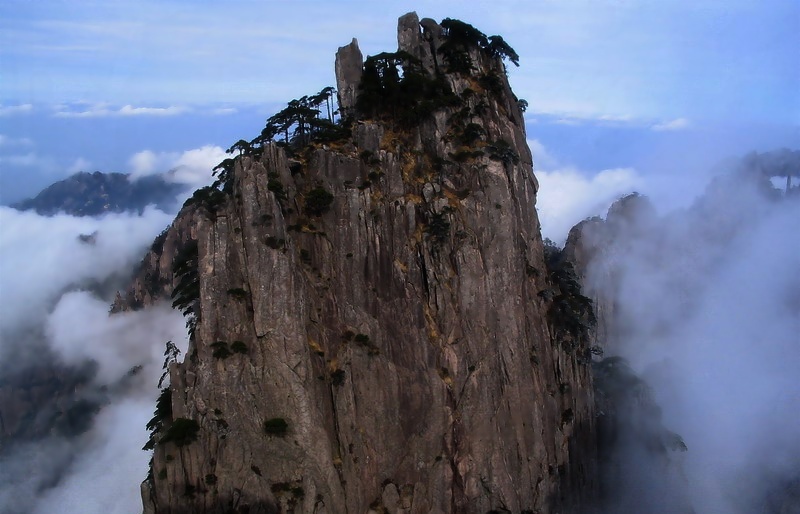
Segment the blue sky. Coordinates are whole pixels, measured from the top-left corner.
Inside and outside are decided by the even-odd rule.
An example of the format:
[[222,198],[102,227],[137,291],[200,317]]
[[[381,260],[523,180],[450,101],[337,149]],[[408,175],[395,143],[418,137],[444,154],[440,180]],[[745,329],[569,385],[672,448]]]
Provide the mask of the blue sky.
[[538,168],[549,172],[568,167],[589,178],[606,169],[631,168],[643,176],[666,172],[695,172],[728,155],[800,144],[800,67],[796,62],[800,39],[800,3],[796,0],[541,0],[488,2],[424,1],[413,2],[202,0],[31,1],[5,0],[0,5],[0,201],[9,202],[31,194],[48,183],[79,170],[133,171],[136,153],[147,151],[163,156],[158,163],[204,145],[223,146],[258,133],[266,117],[284,102],[333,83],[334,50],[356,36],[365,55],[396,48],[396,19],[413,9],[422,17],[463,19],[489,34],[501,34],[520,54],[521,67],[509,69],[515,94],[529,101],[528,132],[544,159],[537,159]]

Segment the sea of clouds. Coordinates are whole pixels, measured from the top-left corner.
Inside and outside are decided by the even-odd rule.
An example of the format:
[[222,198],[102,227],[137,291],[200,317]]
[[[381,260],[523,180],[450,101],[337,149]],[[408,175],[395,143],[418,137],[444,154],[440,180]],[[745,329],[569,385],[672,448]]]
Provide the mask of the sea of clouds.
[[[681,479],[659,494],[676,494],[689,498],[697,513],[747,514],[783,478],[791,479],[800,461],[800,373],[796,372],[800,357],[800,240],[797,236],[800,202],[772,201],[745,183],[730,182],[696,203],[701,190],[695,180],[690,187],[678,188],[667,196],[655,195],[660,216],[646,222],[651,224],[618,236],[622,251],[609,253],[618,281],[612,285],[603,282],[609,274],[590,275],[593,287],[613,290],[621,331],[614,348],[649,382],[663,411],[663,424],[682,435],[689,448],[680,466]],[[0,206],[0,290],[5,301],[0,314],[0,384],[9,369],[19,370],[36,359],[54,359],[64,367],[96,362],[91,386],[107,397],[87,432],[72,440],[56,435],[7,450],[0,461],[0,513],[128,513],[140,511],[139,484],[147,472],[148,453],[140,449],[148,437],[144,427],[153,412],[166,340],[186,348],[185,320],[166,303],[135,312],[108,315],[115,292],[124,286],[155,236],[167,227],[175,215],[150,208],[139,214],[109,214],[91,219],[61,215],[45,217]],[[536,172],[540,185],[537,205],[544,235],[562,243],[569,228],[585,217],[602,214],[617,197],[632,190],[658,190],[666,179],[646,176],[630,168],[589,173],[548,160],[546,150],[535,142],[533,154],[541,156]],[[192,184],[208,177],[208,163],[222,156],[216,147],[180,154],[140,154],[130,164],[140,177],[169,162],[177,179]],[[641,492],[621,490],[620,506],[643,499]],[[658,489],[643,467],[637,487]],[[669,512],[658,506],[639,504],[641,513]],[[674,201],[679,192],[690,197]]]
[[[58,435],[6,449],[0,462],[0,513],[126,513],[140,511],[139,484],[146,474],[149,455],[140,449],[148,437],[144,428],[153,411],[166,340],[186,348],[185,320],[167,305],[109,316],[109,307],[116,289],[124,285],[156,235],[169,225],[174,215],[149,208],[141,214],[110,214],[95,218],[61,215],[45,217],[0,206],[0,286],[5,306],[0,312],[0,383],[8,376],[51,358],[64,367],[79,366],[93,360],[97,369],[83,394],[97,393],[106,399],[87,432],[74,439]],[[90,242],[81,236],[92,235]]]

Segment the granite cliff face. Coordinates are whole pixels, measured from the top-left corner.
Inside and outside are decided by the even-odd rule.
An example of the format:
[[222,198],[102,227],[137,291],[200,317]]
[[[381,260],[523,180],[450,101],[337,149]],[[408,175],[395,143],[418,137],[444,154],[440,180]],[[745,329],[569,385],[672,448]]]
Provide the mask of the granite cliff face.
[[221,186],[200,191],[148,254],[130,290],[116,300],[115,310],[151,303],[172,291],[178,305],[188,313],[193,336],[185,361],[170,365],[170,386],[160,400],[154,423],[152,476],[142,484],[145,513],[378,512],[570,512],[594,492],[593,404],[585,339],[559,326],[565,315],[553,307],[563,291],[548,278],[534,203],[537,189],[520,110],[507,82],[501,57],[517,57],[501,38],[488,38],[461,23],[421,21],[412,13],[399,19],[399,51],[362,61],[355,41],[337,53],[337,82],[347,135],[333,140],[278,143],[263,140],[228,163]]

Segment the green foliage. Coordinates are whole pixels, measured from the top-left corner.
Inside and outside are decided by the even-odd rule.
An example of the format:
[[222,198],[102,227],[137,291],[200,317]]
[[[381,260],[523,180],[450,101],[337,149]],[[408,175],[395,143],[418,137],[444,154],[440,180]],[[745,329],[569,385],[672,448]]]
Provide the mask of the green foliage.
[[366,164],[372,165],[376,165],[380,163],[380,159],[370,150],[363,150],[359,155],[359,159]]
[[[156,405],[153,417],[147,423],[146,428],[149,433],[148,440],[142,449],[148,451],[154,449],[156,442],[156,436],[163,428],[167,420],[171,419],[172,413],[171,392],[168,386],[161,389]],[[168,340],[164,354],[165,358],[162,366],[163,372],[158,382],[158,386],[160,389],[168,376],[170,364],[176,361],[181,352],[173,342]]]
[[493,35],[488,37],[488,45],[484,49],[492,56],[510,60],[515,66],[519,67],[519,56],[514,49],[507,44],[501,36],[497,35]]
[[328,210],[334,199],[334,196],[322,186],[317,186],[309,191],[305,196],[305,209],[306,213],[312,216],[319,216]]
[[504,140],[496,140],[487,145],[486,149],[488,152],[491,159],[503,162],[507,164],[519,164],[519,157],[513,148],[511,144]]
[[330,377],[331,375],[331,384],[336,387],[343,385],[346,376],[346,372],[342,369],[337,369],[332,371]]
[[190,206],[196,205],[204,209],[211,216],[215,216],[226,201],[227,195],[212,184],[212,186],[207,186],[197,189],[189,199],[187,199],[183,206],[184,210]]
[[643,450],[660,457],[670,451],[687,451],[687,447],[681,436],[666,429],[661,423],[661,410],[654,400],[650,386],[634,372],[627,361],[621,357],[613,356],[592,363],[592,370],[597,421],[598,444],[601,463],[609,464],[618,446],[623,445],[627,448],[631,444],[640,445]]
[[248,349],[246,345],[243,341],[237,340],[238,341],[234,341],[231,345],[231,350],[235,353],[246,354],[248,353]]
[[227,290],[227,294],[232,297],[239,300],[245,300],[248,298],[248,294],[246,290],[242,288],[232,288]]
[[357,110],[366,118],[379,119],[387,117],[398,122],[402,126],[410,126],[418,123],[442,107],[460,105],[461,101],[452,91],[443,76],[430,76],[424,69],[418,59],[405,51],[385,53],[367,57],[364,66],[357,103]]
[[212,348],[212,357],[219,359],[225,359],[229,357],[233,354],[228,347],[227,343],[223,341],[216,341],[209,346]]
[[485,129],[480,124],[474,123],[469,123],[464,128],[458,138],[459,143],[464,146],[470,147],[483,138],[486,134]]
[[587,341],[590,330],[595,326],[596,322],[592,300],[582,295],[581,287],[571,263],[565,261],[558,268],[550,270],[550,279],[557,289],[547,314],[554,328],[557,338],[563,340],[567,335],[573,344]]
[[547,315],[553,338],[567,350],[573,350],[579,347],[583,349],[581,357],[588,362],[593,352],[587,347],[590,332],[596,324],[596,318],[594,313],[593,302],[582,294],[581,286],[572,263],[564,260],[562,256],[562,250],[549,239],[545,239],[543,243],[544,251],[544,258],[551,288],[539,292],[539,296],[549,303]]
[[440,244],[446,241],[449,237],[450,225],[445,212],[432,212],[428,226],[428,232],[437,244]]
[[194,420],[185,418],[176,418],[173,422],[167,429],[165,435],[160,439],[159,444],[173,443],[179,447],[187,446],[196,440],[200,428],[198,423]]
[[198,244],[196,240],[191,240],[184,245],[173,260],[172,270],[177,282],[171,294],[173,300],[172,307],[180,310],[187,319],[186,325],[189,330],[189,336],[193,340],[196,324],[199,319],[199,294],[200,290],[198,268]]
[[167,341],[165,350],[164,355],[165,358],[162,367],[163,372],[160,378],[158,383],[158,387],[161,388],[164,382],[168,375],[169,371],[169,365],[173,362],[177,362],[177,359],[181,352],[177,347],[172,341]]
[[272,418],[264,421],[263,426],[264,431],[267,435],[279,437],[283,437],[287,434],[288,430],[288,424],[286,420],[282,418]]
[[281,238],[276,238],[273,236],[268,236],[265,240],[265,244],[269,247],[273,249],[280,249],[284,248],[285,244],[285,239]]
[[274,173],[270,173],[268,180],[268,190],[274,193],[276,199],[280,202],[285,201],[287,197],[283,184],[280,182],[277,173],[272,172]]
[[[349,136],[350,132],[349,128],[345,125],[335,123],[333,118],[332,103],[332,98],[335,91],[331,86],[322,89],[319,93],[290,101],[285,108],[269,118],[264,129],[250,144],[254,149],[281,136],[285,144],[298,148],[314,142],[332,142]],[[323,104],[325,104],[325,111],[326,117],[321,117]]]
[[[222,192],[231,193],[233,185],[233,176],[236,162],[243,156],[258,158],[263,154],[265,144],[274,141],[282,145],[290,152],[306,146],[312,142],[331,143],[351,136],[349,124],[334,121],[333,98],[335,91],[332,87],[326,87],[314,95],[307,95],[289,102],[285,108],[267,119],[266,125],[259,135],[250,141],[240,139],[225,151],[229,153],[239,152],[237,156],[225,159],[216,166],[213,171],[217,179],[210,188]],[[279,200],[286,199],[281,183],[270,180],[269,189],[275,193]],[[300,165],[296,164],[291,168],[293,173],[300,171]]]
[[460,20],[449,18],[444,18],[440,24],[443,30],[443,36],[447,39],[444,45],[468,47],[484,48],[488,46],[489,42],[487,36],[482,32],[471,25]]
[[439,51],[445,58],[447,62],[449,72],[454,73],[468,74],[472,72],[473,68],[473,64],[468,52],[471,48],[484,48],[488,46],[488,39],[486,35],[471,25],[461,21],[449,18],[445,18],[441,23],[445,39],[444,43],[440,46]]
[[480,157],[484,156],[484,152],[480,150],[460,150],[454,153],[449,153],[448,156],[454,161],[460,163],[464,163]]
[[472,63],[468,53],[470,49],[477,49],[492,58],[509,59],[515,66],[519,66],[519,55],[505,41],[501,36],[494,35],[488,37],[482,32],[471,25],[456,19],[446,18],[440,24],[443,29],[443,35],[446,41],[439,47],[439,52],[443,54],[448,64],[448,70],[451,72],[467,74],[472,72]]
[[156,237],[150,247],[150,251],[158,255],[161,255],[163,251],[163,246],[169,231],[169,227],[167,227]]
[[273,483],[270,488],[271,491],[275,497],[280,499],[281,502],[285,502],[289,506],[291,511],[293,511],[298,502],[306,495],[300,481],[294,481],[292,482],[283,482]]
[[359,333],[360,334],[355,334],[352,338],[353,341],[366,349],[369,356],[373,356],[378,355],[380,351],[376,344],[370,340],[370,338],[368,335]]
[[168,387],[161,390],[161,392],[157,400],[153,418],[148,423],[146,427],[148,431],[157,431],[161,428],[164,421],[169,419],[172,415],[171,393]]
[[496,97],[500,97],[503,92],[503,85],[502,81],[498,75],[494,73],[487,73],[480,76],[478,80],[479,84],[488,92]]

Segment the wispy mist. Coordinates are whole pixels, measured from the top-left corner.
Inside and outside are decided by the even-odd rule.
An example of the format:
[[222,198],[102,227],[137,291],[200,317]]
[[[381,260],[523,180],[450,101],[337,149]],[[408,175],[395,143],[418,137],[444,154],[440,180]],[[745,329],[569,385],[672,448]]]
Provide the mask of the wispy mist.
[[[785,196],[752,170],[739,170],[713,182],[704,196],[690,208],[656,218],[635,211],[608,221],[591,242],[603,249],[589,268],[589,290],[596,295],[606,294],[611,329],[608,350],[629,360],[633,369],[649,383],[663,412],[663,424],[681,435],[689,450],[673,463],[683,460],[680,472],[685,477],[670,484],[667,497],[687,495],[696,513],[751,514],[757,512],[788,512],[779,509],[788,484],[797,487],[800,476],[800,312],[800,194]],[[665,484],[656,479],[641,483],[656,464],[652,460],[643,463],[631,457],[625,474],[638,479],[620,483],[619,499],[653,497]],[[655,502],[644,503],[637,512],[675,512]]]
[[[0,285],[5,305],[0,315],[0,392],[13,399],[4,406],[4,435],[13,437],[0,454],[0,513],[126,513],[140,511],[139,484],[146,474],[149,455],[140,449],[148,437],[144,426],[152,414],[165,344],[170,339],[183,348],[186,336],[183,318],[166,304],[141,311],[108,316],[115,291],[126,284],[152,239],[169,224],[173,215],[148,208],[143,214],[111,214],[97,218],[62,216],[47,217],[0,207]],[[36,395],[36,388],[53,379],[75,385],[46,399]],[[11,410],[17,410],[28,416],[15,424]]]

